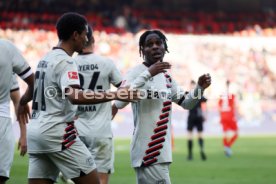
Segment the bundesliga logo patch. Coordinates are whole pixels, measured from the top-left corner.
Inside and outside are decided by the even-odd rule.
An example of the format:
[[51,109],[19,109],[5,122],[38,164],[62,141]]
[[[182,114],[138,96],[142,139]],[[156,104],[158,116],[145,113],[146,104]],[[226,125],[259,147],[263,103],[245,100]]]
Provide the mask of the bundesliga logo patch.
[[68,78],[71,79],[78,79],[78,73],[76,72],[68,72]]

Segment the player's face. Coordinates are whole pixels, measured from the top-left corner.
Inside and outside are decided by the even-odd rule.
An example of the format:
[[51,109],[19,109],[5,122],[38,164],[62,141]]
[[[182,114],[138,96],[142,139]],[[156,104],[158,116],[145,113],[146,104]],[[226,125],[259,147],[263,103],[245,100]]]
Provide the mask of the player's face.
[[145,55],[146,62],[148,62],[152,64],[158,61],[162,61],[165,53],[165,46],[163,41],[157,34],[153,33],[147,36],[145,40],[143,51],[144,57]]
[[85,30],[80,33],[82,34],[78,34],[77,32],[76,41],[76,50],[77,52],[81,52],[82,50],[85,46],[88,41],[87,35],[87,31],[85,28]]

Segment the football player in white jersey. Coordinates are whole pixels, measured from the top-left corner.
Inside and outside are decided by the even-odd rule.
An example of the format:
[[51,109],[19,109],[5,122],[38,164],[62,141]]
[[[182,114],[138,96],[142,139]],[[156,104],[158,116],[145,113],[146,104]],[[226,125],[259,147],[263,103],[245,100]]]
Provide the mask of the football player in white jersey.
[[[78,118],[75,123],[80,137],[91,153],[95,161],[101,184],[108,184],[109,175],[114,172],[114,168],[113,164],[114,160],[113,141],[112,139],[111,120],[112,116],[111,109],[111,102],[91,105],[84,105],[78,106]],[[89,89],[95,91],[110,91],[110,84],[112,84],[116,87],[119,87],[122,79],[119,71],[111,59],[93,53],[94,41],[92,29],[89,25],[88,32],[88,43],[81,53],[75,58],[78,69],[80,80],[80,86],[84,89]]]
[[[139,41],[140,55],[142,54],[144,60],[143,64],[140,64],[129,71],[122,83],[122,85],[130,85],[130,88],[139,89],[145,92],[144,98],[136,103],[132,103],[132,107],[134,118],[134,130],[131,148],[131,161],[136,173],[136,180],[138,184],[150,184],[154,183],[163,184],[169,184],[171,183],[169,175],[169,166],[172,161],[171,138],[171,110],[172,102],[174,102],[186,109],[191,109],[198,103],[203,93],[204,89],[208,87],[211,83],[211,78],[208,73],[199,77],[197,85],[195,89],[189,93],[185,93],[177,84],[166,70],[172,66],[168,63],[163,61],[165,53],[168,52],[168,48],[165,35],[158,30],[148,30],[142,34]],[[115,101],[114,109],[125,107],[127,103]]]
[[[27,128],[27,138],[29,158],[29,170],[28,172],[29,184],[53,184],[56,180],[60,170],[66,178],[71,179],[78,184],[98,184],[99,182],[96,166],[90,152],[84,144],[79,138],[77,131],[74,125],[74,121],[77,105],[84,104],[92,104],[110,101],[111,100],[122,100],[137,99],[137,92],[122,88],[115,92],[102,92],[84,91],[80,89],[80,85],[77,67],[74,59],[71,57],[75,51],[80,52],[88,41],[87,36],[88,27],[86,19],[82,15],[75,13],[66,13],[61,16],[57,22],[56,27],[59,40],[58,46],[44,56],[38,64],[35,74],[35,86],[33,96],[33,110],[31,120]],[[25,104],[29,101],[23,98],[20,102],[20,106]],[[27,119],[23,119],[22,123],[26,123]]]
[[[16,106],[18,99],[18,85],[14,85],[15,79],[12,74],[15,73],[21,77],[28,85],[29,89],[28,91],[32,93],[33,86],[33,82],[34,76],[28,64],[21,54],[19,50],[8,40],[0,39],[0,102],[0,120],[1,124],[0,129],[0,133],[1,137],[0,142],[0,184],[4,184],[8,180],[11,166],[12,164],[14,152],[14,138],[10,114],[10,96]],[[25,134],[24,127],[21,131],[22,142]],[[22,110],[28,112],[28,106],[22,106]],[[25,150],[21,150],[21,155],[24,155]],[[26,149],[26,147],[20,147],[21,148]],[[21,128],[25,126],[20,126]],[[25,144],[21,146],[26,146]],[[21,143],[21,139],[19,143]]]

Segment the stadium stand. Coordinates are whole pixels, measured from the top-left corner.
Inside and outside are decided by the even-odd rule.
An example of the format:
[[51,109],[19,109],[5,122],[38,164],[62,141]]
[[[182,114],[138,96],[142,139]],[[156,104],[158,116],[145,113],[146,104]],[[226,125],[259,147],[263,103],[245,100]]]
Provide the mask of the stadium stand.
[[[238,7],[233,6],[231,11],[227,10],[227,5],[220,5],[219,1],[212,0],[213,6],[204,9],[200,0],[191,1],[189,0],[184,1],[186,4],[180,1],[174,1],[170,3],[163,0],[153,1],[151,0],[138,2],[134,0],[128,1],[124,0],[110,1],[105,0],[100,2],[96,0],[91,1],[77,0],[62,1],[42,0],[39,1],[33,0],[24,1],[18,0],[12,1],[4,1],[0,3],[0,25],[2,29],[10,28],[17,29],[37,29],[54,30],[54,25],[58,16],[64,12],[69,11],[77,11],[86,15],[91,23],[93,23],[94,28],[98,30],[104,30],[109,33],[122,33],[128,31],[134,33],[138,32],[141,28],[149,28],[160,27],[167,32],[182,34],[229,34],[246,30],[248,35],[255,34],[261,34],[265,36],[275,35],[276,15],[272,8],[267,9],[264,3],[259,5],[259,9],[254,11],[248,6],[248,12],[243,11],[239,11]],[[267,30],[260,33],[260,29]],[[255,3],[260,1],[254,0]]]

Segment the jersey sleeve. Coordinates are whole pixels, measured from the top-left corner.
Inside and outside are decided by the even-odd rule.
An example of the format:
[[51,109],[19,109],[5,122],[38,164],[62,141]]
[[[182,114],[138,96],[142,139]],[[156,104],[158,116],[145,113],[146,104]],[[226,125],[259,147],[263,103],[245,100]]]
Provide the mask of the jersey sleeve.
[[114,86],[119,87],[120,83],[122,82],[122,78],[120,73],[118,69],[112,61],[110,61],[111,71],[109,76],[110,80],[110,81]]
[[15,45],[8,41],[6,41],[7,48],[11,57],[12,66],[13,68],[13,72],[19,75],[23,80],[32,74],[32,73],[31,69],[29,65],[19,50]]
[[197,84],[196,88],[189,92],[184,92],[184,91],[173,79],[172,82],[172,101],[183,107],[185,109],[191,109],[200,101],[203,96],[203,88],[198,85]]
[[207,102],[207,98],[206,98],[203,96],[200,101],[202,103],[206,103]]
[[136,77],[135,76],[131,78],[132,80],[127,81],[128,85],[130,85],[130,88],[134,89],[138,89],[144,86],[151,77],[151,75],[149,71],[147,70],[144,71],[139,75]]
[[74,60],[66,61],[68,60],[63,60],[56,66],[55,71],[55,75],[57,78],[57,83],[61,90],[64,91],[64,89],[72,85],[80,85],[79,76],[77,68],[77,66]]
[[19,87],[17,79],[16,74],[13,74],[12,79],[12,85],[10,91],[11,92],[18,90],[19,90]]

